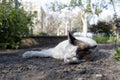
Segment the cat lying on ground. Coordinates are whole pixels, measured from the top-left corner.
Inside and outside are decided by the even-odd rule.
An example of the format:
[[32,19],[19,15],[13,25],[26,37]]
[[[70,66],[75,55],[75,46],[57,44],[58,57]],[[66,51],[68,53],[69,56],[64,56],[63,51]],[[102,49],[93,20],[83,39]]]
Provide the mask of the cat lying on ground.
[[59,43],[56,47],[44,50],[38,51],[27,51],[23,54],[23,58],[38,57],[51,57],[57,59],[63,59],[65,63],[79,63],[80,60],[91,60],[94,56],[94,55],[97,51],[98,47],[97,49],[97,45],[96,41],[92,40],[94,39],[83,37],[75,37],[70,33],[68,33],[68,40],[65,40]]

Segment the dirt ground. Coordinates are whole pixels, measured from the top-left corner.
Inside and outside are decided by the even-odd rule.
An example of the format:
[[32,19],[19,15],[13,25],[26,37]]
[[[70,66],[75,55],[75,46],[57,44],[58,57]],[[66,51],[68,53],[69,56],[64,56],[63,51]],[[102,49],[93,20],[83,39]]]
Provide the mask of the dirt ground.
[[[0,51],[0,80],[120,80],[120,61],[116,61],[112,58],[115,52],[113,44],[100,44],[99,46],[99,50],[98,54],[94,59],[93,61],[82,62],[79,64],[71,64],[73,65],[63,64],[65,63],[61,60],[57,60],[50,58],[38,58],[22,59],[22,55],[25,51],[30,50],[41,50],[41,47],[25,49],[11,50]],[[51,46],[44,47],[44,49],[47,48],[53,47],[53,45]]]

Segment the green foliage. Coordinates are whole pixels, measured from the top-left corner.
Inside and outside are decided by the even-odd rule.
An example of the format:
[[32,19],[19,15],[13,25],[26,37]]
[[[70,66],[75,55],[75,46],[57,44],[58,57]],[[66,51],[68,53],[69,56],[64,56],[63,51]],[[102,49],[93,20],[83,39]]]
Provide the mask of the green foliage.
[[116,52],[113,58],[116,60],[120,60],[120,47],[117,47],[115,50]]
[[109,38],[104,36],[94,36],[93,39],[98,43],[106,43],[107,42]]
[[91,9],[91,5],[90,4],[91,0],[87,0],[87,7],[85,8],[85,12],[92,12]]
[[120,38],[119,39],[118,37],[117,42],[120,43]]
[[[115,37],[111,35],[109,36],[94,36],[93,39],[98,43],[114,43],[115,41]],[[117,43],[120,43],[120,38],[118,38],[117,41]]]
[[33,16],[32,14],[26,12],[26,10],[25,12],[23,8],[17,8],[13,5],[14,3],[13,1],[9,1],[9,2],[5,0],[2,0],[1,4],[0,2],[0,39],[1,37],[0,42],[0,48],[4,49],[7,48],[18,48],[20,43],[20,40],[24,37],[26,37],[30,35],[30,32],[29,32],[32,26],[32,20],[31,20]]
[[71,0],[69,4],[65,4],[60,2],[60,1],[55,0],[54,2],[51,2],[51,5],[49,7],[50,10],[55,11],[60,11],[65,8],[67,7],[70,11],[71,9],[76,7],[77,6],[81,6],[82,4],[82,0]]
[[[97,2],[95,3],[97,4],[91,4],[91,0],[86,0],[86,3],[83,2],[85,1],[79,0],[70,0],[70,3],[68,4],[64,4],[59,1],[55,1],[51,3],[50,8],[51,9],[53,10],[51,11],[61,11],[62,9],[68,7],[66,8],[70,10],[75,8],[76,7],[80,7],[85,13],[89,12],[87,13],[91,12],[90,13],[92,12],[91,7],[94,7],[95,8],[95,12],[97,15],[102,12],[101,6],[102,7],[104,8],[104,5],[102,5],[101,4],[103,4],[104,1],[100,2],[102,3],[100,4]],[[105,0],[105,2],[106,2],[106,1]]]
[[111,43],[109,42],[115,42],[115,37],[111,35],[110,36],[107,42]]
[[58,1],[53,1],[55,2],[51,2],[51,4],[49,8],[50,10],[55,11],[59,11],[64,8],[68,6],[67,5],[62,3]]
[[99,15],[102,11],[99,7],[98,9],[98,5],[96,5],[95,12],[96,15]]
[[82,1],[80,0],[71,0],[69,6],[69,7],[73,7],[82,5]]

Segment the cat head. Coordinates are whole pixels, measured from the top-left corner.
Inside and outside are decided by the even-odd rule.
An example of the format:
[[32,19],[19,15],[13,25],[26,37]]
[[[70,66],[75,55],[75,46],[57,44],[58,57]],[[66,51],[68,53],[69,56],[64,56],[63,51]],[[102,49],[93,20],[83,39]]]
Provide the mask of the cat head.
[[75,54],[76,58],[80,60],[81,59],[83,59],[88,60],[92,58],[92,54],[91,56],[92,52],[91,49],[94,49],[98,46],[96,45],[92,46],[88,43],[84,42],[81,40],[76,39],[69,31],[68,35],[68,39],[70,44],[74,46],[78,46],[77,47],[74,52],[75,52]]

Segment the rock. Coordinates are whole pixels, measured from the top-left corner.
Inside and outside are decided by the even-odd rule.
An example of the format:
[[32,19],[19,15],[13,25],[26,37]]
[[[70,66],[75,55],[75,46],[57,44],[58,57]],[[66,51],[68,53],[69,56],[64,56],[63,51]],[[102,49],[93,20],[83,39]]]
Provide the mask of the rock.
[[96,74],[95,76],[96,78],[100,78],[104,76],[101,74]]
[[76,80],[85,80],[83,78],[79,78]]
[[10,71],[6,70],[2,70],[2,73],[8,73]]

